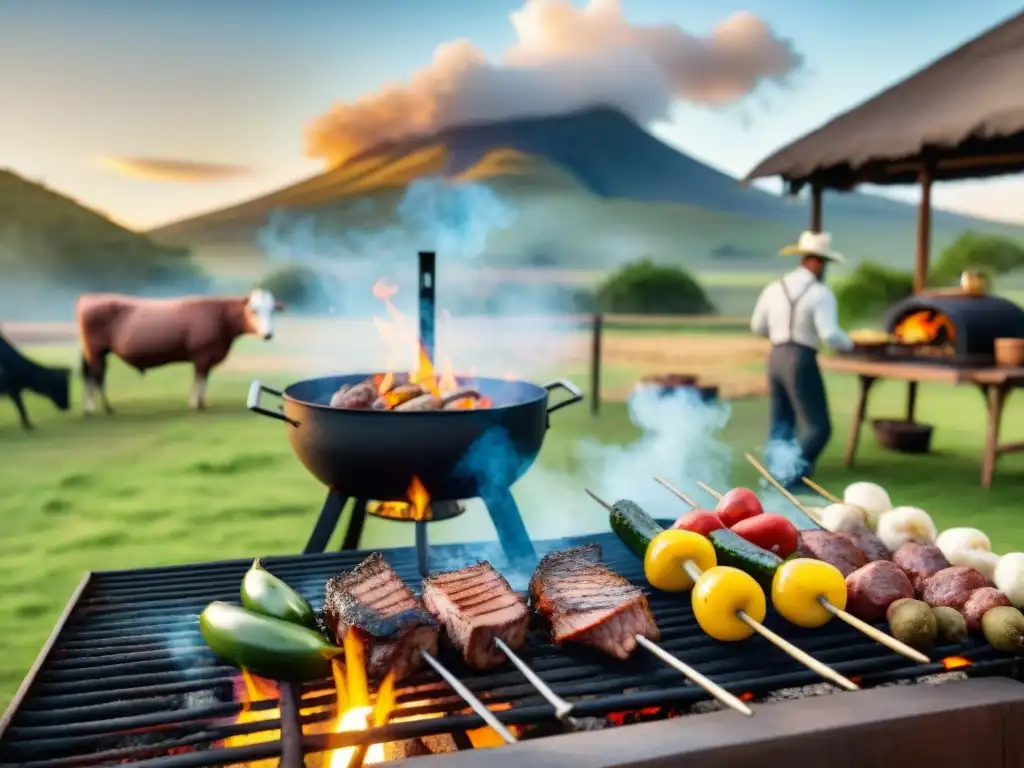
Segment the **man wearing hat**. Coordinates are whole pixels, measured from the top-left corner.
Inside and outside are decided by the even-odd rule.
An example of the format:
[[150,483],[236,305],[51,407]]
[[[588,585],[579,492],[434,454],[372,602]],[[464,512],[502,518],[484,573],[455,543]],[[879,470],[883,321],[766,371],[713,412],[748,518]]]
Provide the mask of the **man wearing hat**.
[[829,262],[844,263],[842,255],[832,250],[830,234],[821,232],[804,231],[796,244],[783,248],[780,254],[801,256],[800,266],[768,285],[759,296],[751,320],[751,330],[756,334],[768,338],[772,345],[768,363],[768,377],[770,401],[770,449],[781,444],[798,446],[798,455],[784,467],[772,470],[783,475],[778,478],[793,491],[803,487],[799,477],[812,475],[817,460],[832,435],[824,383],[817,360],[818,347],[822,345],[837,351],[849,351],[853,345],[849,337],[839,326],[835,294],[823,281]]

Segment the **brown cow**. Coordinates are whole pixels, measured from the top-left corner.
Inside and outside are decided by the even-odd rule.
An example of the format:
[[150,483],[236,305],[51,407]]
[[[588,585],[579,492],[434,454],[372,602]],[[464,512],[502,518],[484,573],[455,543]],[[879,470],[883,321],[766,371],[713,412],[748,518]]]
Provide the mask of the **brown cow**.
[[225,359],[234,341],[241,335],[254,334],[268,341],[273,335],[273,313],[284,309],[267,290],[257,289],[245,297],[185,297],[174,299],[148,299],[116,294],[82,294],[76,302],[76,314],[82,346],[82,375],[85,386],[84,404],[86,415],[94,412],[94,395],[98,394],[107,413],[113,413],[105,392],[106,355],[112,353],[140,372],[172,363],[191,362],[195,373],[189,402],[193,409],[205,408],[205,390],[209,372]]

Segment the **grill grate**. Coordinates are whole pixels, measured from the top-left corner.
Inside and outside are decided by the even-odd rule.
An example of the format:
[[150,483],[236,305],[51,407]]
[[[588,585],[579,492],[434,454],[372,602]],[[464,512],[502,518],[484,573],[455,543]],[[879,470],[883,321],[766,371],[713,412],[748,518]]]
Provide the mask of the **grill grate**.
[[[251,561],[237,560],[194,565],[92,573],[83,580],[37,664],[0,723],[0,765],[50,767],[134,763],[154,768],[219,765],[281,756],[280,742],[216,750],[217,743],[232,735],[282,729],[280,719],[236,724],[241,705],[233,700],[239,673],[208,652],[198,632],[197,615],[212,600],[237,601],[240,581]],[[561,696],[576,704],[574,715],[585,717],[657,706],[677,706],[707,699],[707,694],[642,651],[626,662],[617,662],[587,649],[554,647],[536,630],[521,657]],[[699,631],[685,596],[653,594],[650,603],[663,634],[661,645],[734,693],[764,693],[820,680],[758,636],[739,644],[719,644]],[[301,742],[305,751],[463,731],[484,724],[433,674],[424,673],[403,683],[398,690],[399,715],[434,716],[357,733],[305,736]],[[799,630],[770,613],[765,623],[817,658],[867,685],[943,671],[942,664],[915,665],[835,620],[820,630]],[[486,703],[511,705],[497,716],[505,724],[539,724],[553,721],[553,710],[510,664],[489,673],[468,672],[456,659],[442,655],[441,660]],[[326,579],[359,563],[366,551],[262,559],[263,565],[301,591],[314,606],[321,605]],[[539,553],[595,541],[603,546],[605,562],[629,579],[643,584],[642,565],[609,533],[590,537],[537,542]],[[958,655],[972,661],[971,674],[1006,673],[1016,660],[983,644],[938,648],[932,658]],[[432,559],[454,568],[486,557],[500,567],[502,561],[492,545],[448,545],[432,547]],[[324,712],[302,715],[304,725],[334,719],[329,681],[303,686],[302,710],[324,705]],[[410,586],[420,583],[414,548],[383,551],[389,562]],[[277,700],[254,703],[250,709],[277,709]],[[507,574],[515,586],[524,587],[527,574]]]

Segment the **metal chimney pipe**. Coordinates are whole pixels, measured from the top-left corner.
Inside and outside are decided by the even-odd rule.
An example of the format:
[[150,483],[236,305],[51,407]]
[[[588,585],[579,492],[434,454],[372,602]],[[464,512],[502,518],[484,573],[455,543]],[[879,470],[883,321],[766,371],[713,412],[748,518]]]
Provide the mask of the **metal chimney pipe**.
[[420,251],[418,255],[419,259],[419,338],[421,347],[427,359],[434,365],[436,335],[436,304],[435,295],[436,273],[436,252]]

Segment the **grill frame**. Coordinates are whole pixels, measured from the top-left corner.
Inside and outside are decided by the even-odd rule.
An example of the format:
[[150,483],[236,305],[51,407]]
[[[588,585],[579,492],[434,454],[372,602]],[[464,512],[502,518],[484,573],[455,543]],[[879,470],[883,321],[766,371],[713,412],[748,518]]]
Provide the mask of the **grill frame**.
[[[85,755],[115,738],[110,734],[147,724],[183,729],[186,738],[166,740],[157,747],[126,747],[117,752],[101,749],[92,764],[129,757],[126,752],[164,751],[194,742],[198,750],[134,761],[130,764],[159,768],[214,765],[282,756],[281,740],[232,749],[206,747],[233,732],[275,730],[281,720],[269,720],[247,726],[219,725],[236,717],[241,705],[220,699],[217,686],[234,686],[237,670],[214,661],[198,639],[194,617],[212,599],[237,599],[238,582],[252,561],[239,559],[189,565],[91,573],[84,576],[0,723],[0,765],[84,765],[88,761],[62,759],[57,748],[73,739]],[[653,706],[676,707],[709,699],[706,693],[642,652],[624,664],[583,649],[557,649],[532,637],[523,657],[561,695],[576,703],[577,716],[596,716]],[[762,693],[821,681],[759,638],[724,647],[699,632],[685,597],[654,594],[650,603],[663,632],[662,645],[734,693]],[[813,655],[848,675],[859,676],[864,686],[943,671],[941,664],[914,665],[837,621],[813,632],[786,625],[770,611],[767,624]],[[420,701],[429,690],[440,693],[439,701],[418,707],[448,712],[442,717],[390,725],[354,734],[306,735],[300,738],[303,752],[467,730],[483,725],[430,673],[418,675],[397,689],[399,702]],[[486,674],[471,673],[447,655],[441,660],[486,702],[512,701],[512,709],[495,713],[506,725],[554,723],[554,710],[508,665]],[[261,562],[317,603],[326,577],[358,563],[369,551],[261,558]],[[642,566],[611,533],[537,542],[539,553],[595,541],[602,545],[605,562],[628,578],[642,584]],[[972,646],[938,648],[933,659],[957,654],[973,661],[972,674],[1001,674],[1016,666],[1017,659],[976,643]],[[433,549],[452,567],[487,558],[503,571],[502,560],[494,543],[441,545]],[[418,586],[415,548],[380,550],[409,586]],[[162,711],[159,707],[140,713],[139,702],[159,703],[191,692],[213,694],[213,705]],[[207,663],[182,669],[171,645],[190,637],[186,657]],[[304,686],[303,709],[316,703],[309,692],[327,689],[326,684]],[[108,712],[128,714],[128,720],[83,719]],[[125,617],[138,628],[165,630],[131,635]],[[285,722],[282,742],[299,738]],[[331,712],[304,718],[305,723],[332,717]],[[600,698],[579,701],[587,692]],[[166,588],[154,595],[152,583]],[[255,708],[274,708],[276,701]],[[111,675],[111,669],[132,674]]]

